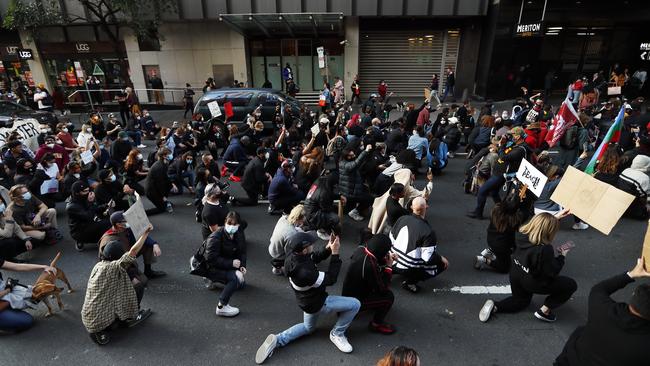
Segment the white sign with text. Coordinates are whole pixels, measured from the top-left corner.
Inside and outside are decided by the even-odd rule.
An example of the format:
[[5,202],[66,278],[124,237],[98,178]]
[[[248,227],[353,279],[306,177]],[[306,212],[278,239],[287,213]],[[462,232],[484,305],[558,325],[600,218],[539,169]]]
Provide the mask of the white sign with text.
[[516,174],[517,179],[522,183],[526,185],[530,191],[538,197],[540,196],[545,185],[548,179],[545,174],[539,171],[538,169],[525,159],[523,159],[520,165],[519,169]]
[[139,194],[135,193],[136,197],[136,201],[128,210],[124,212],[124,217],[129,225],[136,239],[137,240],[146,230],[150,223],[146,213],[141,199]]

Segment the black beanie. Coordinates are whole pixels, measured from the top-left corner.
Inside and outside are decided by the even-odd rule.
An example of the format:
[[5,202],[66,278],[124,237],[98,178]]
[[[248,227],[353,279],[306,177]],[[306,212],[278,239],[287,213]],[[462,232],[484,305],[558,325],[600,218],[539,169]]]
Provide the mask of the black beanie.
[[391,240],[387,235],[383,234],[375,234],[367,243],[367,248],[375,257],[379,261],[387,255],[391,248]]
[[635,289],[630,300],[630,304],[641,316],[643,318],[650,321],[650,284],[641,284]]
[[103,256],[103,259],[110,261],[118,260],[123,256],[125,252],[123,246],[121,242],[117,240],[114,240],[105,245],[102,252]]

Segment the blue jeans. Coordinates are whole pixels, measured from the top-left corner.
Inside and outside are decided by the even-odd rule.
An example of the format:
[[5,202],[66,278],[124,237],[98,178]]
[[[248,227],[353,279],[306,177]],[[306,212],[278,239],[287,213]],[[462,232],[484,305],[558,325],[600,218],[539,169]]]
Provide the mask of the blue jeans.
[[128,136],[132,139],[134,140],[136,146],[141,145],[141,139],[142,133],[139,131],[126,131]]
[[33,317],[29,313],[19,310],[9,309],[0,312],[0,330],[4,331],[17,332],[25,330],[31,327],[34,322]]
[[325,303],[321,309],[316,313],[310,314],[304,312],[304,322],[297,324],[277,335],[278,342],[278,346],[282,347],[295,340],[303,336],[311,333],[315,330],[316,322],[321,314],[338,313],[338,319],[331,333],[337,336],[342,336],[345,332],[358,312],[361,305],[358,299],[352,297],[336,296],[329,295],[326,299]]
[[481,186],[478,192],[477,197],[477,206],[475,210],[475,213],[482,216],[484,208],[485,207],[488,195],[492,196],[493,200],[497,203],[501,201],[500,196],[500,190],[505,182],[505,178],[501,175],[493,175]]
[[445,88],[443,96],[441,99],[443,102],[450,93],[453,99],[454,96],[454,86],[452,86],[446,85]]

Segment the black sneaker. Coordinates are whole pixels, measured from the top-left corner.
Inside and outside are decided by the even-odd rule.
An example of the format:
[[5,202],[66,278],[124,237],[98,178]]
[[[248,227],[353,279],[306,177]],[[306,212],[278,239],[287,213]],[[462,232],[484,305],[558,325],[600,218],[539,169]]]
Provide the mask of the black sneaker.
[[101,332],[91,333],[89,335],[92,341],[99,345],[105,345],[109,343],[110,339],[109,334],[105,331],[99,331]]
[[547,322],[555,322],[556,320],[556,316],[553,312],[549,310],[548,314],[546,314],[539,309],[534,314],[535,317],[540,320]]
[[150,309],[143,309],[139,310],[138,314],[135,319],[134,319],[127,321],[127,327],[133,327],[139,324],[151,316],[152,312]]
[[402,288],[412,293],[416,293],[420,291],[420,287],[416,284],[410,284],[405,281],[403,281],[402,284]]
[[145,271],[144,273],[147,277],[149,279],[153,279],[161,277],[166,276],[166,272],[162,271],[153,270],[149,271]]
[[483,218],[482,214],[479,214],[474,211],[471,211],[466,214],[467,217],[477,219],[482,220]]

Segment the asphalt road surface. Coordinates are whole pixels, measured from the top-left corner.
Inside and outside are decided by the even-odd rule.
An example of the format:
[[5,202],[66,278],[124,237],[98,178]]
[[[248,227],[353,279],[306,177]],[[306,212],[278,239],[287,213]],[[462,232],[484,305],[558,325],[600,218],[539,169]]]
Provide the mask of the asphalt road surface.
[[[489,296],[498,299],[506,295],[464,294],[448,290],[455,286],[508,285],[507,275],[475,271],[472,266],[474,256],[485,246],[485,234],[488,222],[469,219],[463,215],[475,204],[475,197],[463,194],[460,184],[466,159],[458,158],[452,160],[442,176],[436,177],[427,218],[437,232],[440,252],[450,260],[450,268],[437,278],[425,282],[420,294],[411,294],[401,288],[399,275],[392,278],[396,301],[387,319],[398,327],[398,332],[390,337],[371,333],[365,328],[370,318],[365,313],[359,316],[347,333],[355,352],[343,355],[329,340],[328,333],[334,322],[334,316],[322,317],[315,333],[279,350],[266,362],[270,365],[373,365],[389,349],[398,345],[407,345],[418,350],[423,365],[551,365],[571,332],[586,321],[586,300],[591,286],[601,279],[629,270],[640,255],[645,223],[622,219],[608,237],[593,229],[577,232],[571,230],[572,219],[565,219],[555,241],[573,240],[577,245],[568,256],[563,273],[576,279],[579,287],[573,298],[557,311],[558,321],[552,325],[533,318],[533,313],[541,304],[543,297],[535,296],[530,308],[518,314],[497,314],[487,323],[478,322],[478,311]],[[172,197],[176,209],[173,214],[161,214],[150,218],[155,228],[151,236],[160,241],[163,253],[153,268],[167,271],[167,277],[151,281],[143,300],[143,307],[153,309],[154,315],[139,327],[113,332],[110,345],[100,347],[91,342],[79,318],[88,277],[97,257],[96,247],[91,246],[81,253],[74,251],[74,243],[69,237],[63,204],[58,204],[59,222],[66,239],[55,246],[36,250],[31,261],[37,263],[49,263],[58,250],[63,253],[58,265],[65,272],[77,292],[61,295],[66,309],[46,319],[44,304],[34,312],[36,323],[32,329],[17,335],[0,335],[0,365],[253,365],[255,350],[270,332],[277,333],[302,320],[302,314],[286,278],[272,276],[267,249],[268,241],[277,218],[267,215],[265,205],[237,209],[247,221],[248,261],[247,287],[232,296],[231,304],[240,308],[241,314],[234,318],[222,318],[215,315],[218,292],[205,289],[201,279],[188,274],[189,258],[201,243],[200,226],[194,220],[194,208],[189,195]],[[339,294],[351,253],[357,246],[358,230],[368,222],[357,223],[345,217],[342,239],[343,268],[337,284],[329,289],[329,294]],[[33,283],[36,273],[12,274],[24,283]],[[631,292],[631,286],[615,296],[624,301]],[[152,206],[145,198],[145,207]]]

